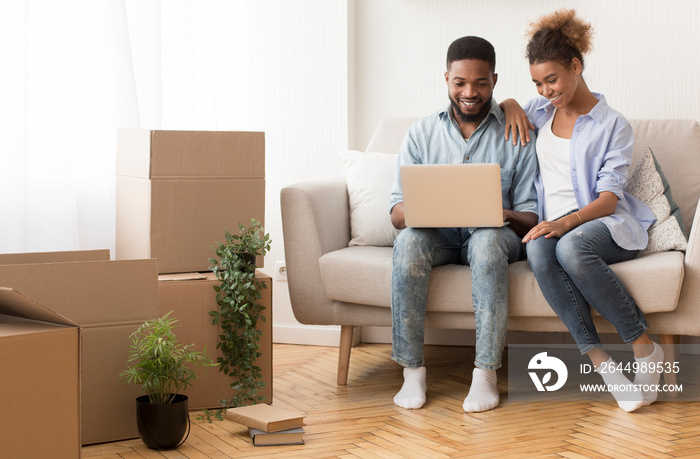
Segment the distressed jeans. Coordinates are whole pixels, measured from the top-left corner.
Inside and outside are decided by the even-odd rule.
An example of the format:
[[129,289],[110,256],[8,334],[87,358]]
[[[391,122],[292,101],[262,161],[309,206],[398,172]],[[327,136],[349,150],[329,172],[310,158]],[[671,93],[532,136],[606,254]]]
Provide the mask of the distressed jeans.
[[392,278],[392,358],[404,367],[415,368],[425,365],[423,351],[428,280],[432,267],[448,264],[468,264],[471,268],[472,296],[475,314],[476,334],[476,353],[475,366],[484,369],[496,369],[500,367],[508,320],[508,300],[509,294],[508,263],[524,259],[524,245],[514,231],[506,226],[501,228],[480,228],[471,233],[465,228],[406,228],[399,235],[394,244]]
[[582,355],[595,348],[602,348],[591,314],[591,307],[612,324],[626,343],[631,343],[641,337],[649,327],[642,313],[622,282],[608,265],[632,259],[638,251],[623,249],[615,243],[606,225],[597,219],[583,224],[559,238],[548,238],[540,237],[527,243],[527,254],[528,260],[545,298],[570,331]]

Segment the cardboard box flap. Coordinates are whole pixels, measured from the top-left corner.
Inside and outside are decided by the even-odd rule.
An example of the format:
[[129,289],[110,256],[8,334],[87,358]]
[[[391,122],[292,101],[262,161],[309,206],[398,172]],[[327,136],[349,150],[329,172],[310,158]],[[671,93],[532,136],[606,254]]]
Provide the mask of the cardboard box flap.
[[41,252],[19,253],[0,254],[0,265],[26,264],[31,263],[79,262],[82,261],[103,261],[110,260],[110,251],[107,249],[99,250],[62,251],[50,252]]
[[77,324],[54,312],[33,300],[25,296],[13,288],[0,287],[0,314],[2,314],[34,320],[71,326],[78,326]]
[[216,279],[216,277],[213,273],[199,272],[193,272],[189,273],[162,274],[159,274],[158,279],[159,282],[171,282],[189,280],[195,280]]
[[142,178],[161,178],[176,179],[199,178],[237,178],[260,179],[265,177],[264,140],[264,132],[218,131],[179,131],[120,129],[118,135],[117,174]]
[[0,286],[10,287],[19,291],[55,312],[76,322],[82,326],[109,323],[122,323],[153,317],[157,312],[157,259],[138,259],[132,260],[73,262],[0,265]]

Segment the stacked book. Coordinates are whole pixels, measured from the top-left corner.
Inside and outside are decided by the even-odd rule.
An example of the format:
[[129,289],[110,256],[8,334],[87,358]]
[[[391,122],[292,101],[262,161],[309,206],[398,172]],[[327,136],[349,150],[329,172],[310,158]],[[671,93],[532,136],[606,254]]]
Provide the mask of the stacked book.
[[304,432],[303,426],[305,413],[264,404],[253,405],[228,409],[226,413],[226,419],[248,427],[254,446],[271,445],[304,444],[303,436]]

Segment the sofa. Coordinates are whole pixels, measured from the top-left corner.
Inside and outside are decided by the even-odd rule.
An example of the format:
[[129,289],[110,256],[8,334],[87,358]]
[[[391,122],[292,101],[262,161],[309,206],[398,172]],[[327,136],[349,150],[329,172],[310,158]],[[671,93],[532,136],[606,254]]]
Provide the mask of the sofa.
[[[336,325],[341,326],[337,380],[339,385],[347,384],[354,326],[391,326],[391,294],[392,242],[357,241],[353,217],[359,208],[353,197],[357,195],[357,175],[390,184],[394,172],[387,166],[352,171],[346,159],[346,177],[308,181],[285,186],[281,191],[281,210],[289,292],[294,315],[301,324]],[[658,334],[668,361],[673,361],[680,335],[700,336],[700,248],[698,200],[700,195],[700,124],[690,120],[630,120],[635,135],[634,156],[630,169],[635,174],[641,159],[651,151],[659,169],[669,204],[678,204],[671,211],[687,238],[687,245],[680,250],[661,249],[612,266],[634,297],[650,325],[649,333]],[[475,324],[468,265],[447,265],[434,268],[430,275],[425,328],[474,330]],[[509,265],[510,294],[508,330],[528,332],[567,332],[566,328],[544,299],[526,260]],[[384,121],[379,124],[365,151],[353,153],[355,164],[374,161],[393,162],[408,128],[417,119],[399,118]],[[615,333],[614,328],[599,315],[594,319],[600,333]],[[376,225],[385,225],[389,217],[387,203]],[[389,202],[385,188],[374,201]],[[666,383],[674,383],[673,375],[666,375]],[[351,172],[354,182],[350,189]]]

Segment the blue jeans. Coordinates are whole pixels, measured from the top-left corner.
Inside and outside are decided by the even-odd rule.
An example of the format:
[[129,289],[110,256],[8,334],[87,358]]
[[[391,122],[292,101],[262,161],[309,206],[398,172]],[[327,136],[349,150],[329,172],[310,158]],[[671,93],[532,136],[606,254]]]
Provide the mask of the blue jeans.
[[474,306],[476,329],[476,366],[483,369],[496,369],[500,367],[508,319],[508,298],[509,294],[508,263],[524,259],[524,245],[514,231],[507,227],[476,229],[471,235],[467,228],[407,228],[400,233],[394,244],[392,279],[392,358],[404,367],[415,368],[425,365],[423,351],[428,279],[432,267],[448,264],[467,264],[471,266],[472,298]]
[[632,259],[638,251],[624,249],[616,245],[606,225],[597,219],[583,224],[561,237],[547,239],[540,237],[527,243],[527,257],[544,296],[552,308],[566,325],[576,342],[582,354],[602,346],[592,319],[591,307],[612,324],[626,343],[631,343],[643,335],[649,327],[642,313],[622,282],[608,265]]

